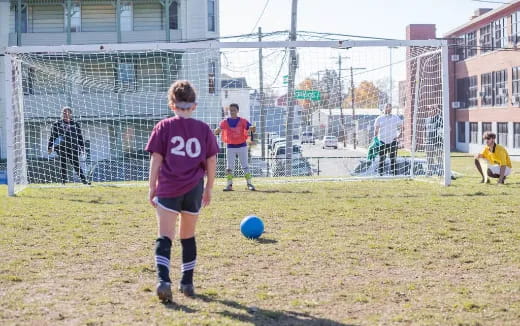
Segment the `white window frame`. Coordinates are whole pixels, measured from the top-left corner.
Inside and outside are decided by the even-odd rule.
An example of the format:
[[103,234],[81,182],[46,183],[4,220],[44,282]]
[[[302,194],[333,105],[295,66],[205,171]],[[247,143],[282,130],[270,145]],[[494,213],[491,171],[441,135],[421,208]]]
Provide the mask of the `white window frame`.
[[[133,5],[131,1],[125,1],[120,3],[120,27],[121,32],[124,32],[133,31],[133,15],[134,11],[133,9]],[[123,16],[123,12],[125,12],[125,11],[129,12],[128,15]],[[126,23],[123,22],[126,21]]]

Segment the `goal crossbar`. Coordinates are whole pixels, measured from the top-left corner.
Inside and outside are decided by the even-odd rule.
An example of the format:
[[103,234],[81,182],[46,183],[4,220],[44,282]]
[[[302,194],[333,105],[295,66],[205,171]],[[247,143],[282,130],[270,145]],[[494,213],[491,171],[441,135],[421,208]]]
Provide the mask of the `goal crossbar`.
[[326,47],[342,49],[346,49],[354,47],[409,47],[413,46],[422,47],[443,47],[448,45],[447,40],[439,40],[435,39],[431,40],[364,40],[354,41],[350,40],[338,41],[278,41],[256,42],[228,42],[210,41],[194,42],[172,43],[147,43],[125,44],[100,44],[78,45],[44,46],[7,47],[6,54],[36,53],[55,52],[89,52],[130,51],[169,50],[190,49],[216,49],[249,48],[295,48]]

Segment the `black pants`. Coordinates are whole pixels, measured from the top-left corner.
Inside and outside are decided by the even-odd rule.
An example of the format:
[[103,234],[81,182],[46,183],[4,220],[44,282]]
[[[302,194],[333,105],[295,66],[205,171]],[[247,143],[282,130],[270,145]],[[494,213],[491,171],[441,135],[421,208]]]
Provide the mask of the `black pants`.
[[385,143],[381,142],[381,144],[379,147],[379,167],[378,171],[380,175],[383,175],[384,171],[384,165],[386,158],[386,154],[388,153],[390,157],[391,165],[391,171],[392,175],[396,175],[396,160],[398,145],[396,140],[392,141],[394,142],[389,143]]
[[67,161],[70,161],[74,169],[79,176],[82,182],[85,183],[87,182],[84,174],[80,166],[78,151],[76,150],[62,150],[58,152],[60,164],[61,174],[61,182],[63,183],[67,182]]

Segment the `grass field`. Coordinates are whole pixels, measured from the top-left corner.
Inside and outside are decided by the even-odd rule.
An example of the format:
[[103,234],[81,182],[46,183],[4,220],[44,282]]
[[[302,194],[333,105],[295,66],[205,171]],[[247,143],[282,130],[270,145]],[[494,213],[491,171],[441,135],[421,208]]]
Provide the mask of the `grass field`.
[[[199,253],[195,279],[198,297],[190,299],[175,295],[175,304],[161,305],[154,295],[155,272],[153,253],[156,225],[153,209],[146,202],[147,187],[82,187],[67,189],[27,189],[16,198],[4,198],[7,209],[0,213],[0,324],[65,325],[149,324],[172,325],[386,325],[519,325],[520,318],[520,174],[514,175],[506,186],[482,185],[471,167],[471,159],[454,159],[454,169],[464,174],[449,189],[428,182],[404,181],[323,182],[278,184],[258,183],[259,192],[253,193],[242,190],[224,194],[216,188],[212,206],[203,212],[197,234]],[[239,224],[242,217],[253,213],[263,217],[267,231],[259,241],[247,240],[240,235]],[[176,240],[172,258],[173,279],[178,279],[180,246]]]

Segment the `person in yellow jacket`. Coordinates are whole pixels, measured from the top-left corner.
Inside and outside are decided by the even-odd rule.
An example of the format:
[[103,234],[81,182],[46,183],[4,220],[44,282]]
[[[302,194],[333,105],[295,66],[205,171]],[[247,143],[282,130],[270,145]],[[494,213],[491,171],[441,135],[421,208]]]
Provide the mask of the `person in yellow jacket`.
[[486,159],[488,163],[487,176],[491,178],[498,178],[498,184],[504,184],[506,177],[511,174],[512,164],[508,153],[505,147],[496,143],[496,134],[491,132],[487,132],[483,135],[486,145],[480,153],[475,155],[475,165],[482,177],[481,183],[489,183],[489,179],[485,177],[480,163],[480,159]]

